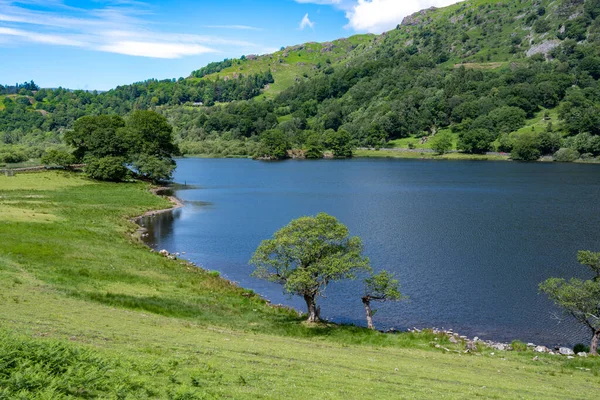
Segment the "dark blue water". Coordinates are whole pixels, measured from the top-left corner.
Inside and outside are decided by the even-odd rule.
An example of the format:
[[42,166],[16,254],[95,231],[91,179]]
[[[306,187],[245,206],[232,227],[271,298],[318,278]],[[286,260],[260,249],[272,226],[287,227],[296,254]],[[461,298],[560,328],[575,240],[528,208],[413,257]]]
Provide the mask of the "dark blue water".
[[[576,251],[583,249],[600,251],[600,165],[362,159],[341,161],[290,161],[273,163],[238,159],[179,159],[175,180],[198,188],[177,191],[176,195],[187,203],[183,209],[144,222],[150,229],[150,245],[173,252],[186,252],[185,257],[208,269],[220,271],[224,276],[258,292],[275,303],[283,303],[304,310],[303,302],[283,294],[280,286],[252,278],[248,261],[258,244],[294,218],[324,212],[333,215],[349,227],[352,234],[360,236],[374,268],[394,271],[400,279],[403,292],[411,301],[381,305],[374,319],[378,328],[437,327],[451,328],[463,334],[498,340],[520,339],[545,344],[571,344],[588,340],[588,333],[569,320],[556,320],[557,310],[537,289],[538,283],[549,277],[587,276],[587,271],[576,262]],[[364,324],[360,282],[345,282],[331,285],[321,303],[323,316],[338,322]]]

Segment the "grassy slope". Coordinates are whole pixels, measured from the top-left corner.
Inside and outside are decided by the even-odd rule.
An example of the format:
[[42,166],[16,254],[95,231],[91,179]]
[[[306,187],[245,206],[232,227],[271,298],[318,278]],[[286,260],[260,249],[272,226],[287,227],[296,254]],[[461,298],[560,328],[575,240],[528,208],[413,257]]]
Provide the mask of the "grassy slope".
[[[167,202],[148,194],[146,184],[123,184],[93,183],[73,174],[45,173],[0,178],[0,208],[28,212],[25,216],[13,217],[10,211],[0,216],[0,313],[2,344],[0,358],[20,353],[15,348],[35,349],[45,357],[57,356],[67,359],[67,352],[80,349],[91,352],[92,362],[84,358],[72,374],[61,373],[49,380],[50,369],[36,370],[30,361],[13,370],[7,379],[0,370],[0,392],[20,388],[26,399],[45,391],[49,399],[80,392],[82,384],[91,392],[134,398],[392,398],[462,398],[474,396],[502,398],[587,398],[600,387],[600,362],[540,356],[540,361],[532,361],[533,354],[483,351],[481,356],[444,352],[431,346],[436,342],[453,349],[446,338],[411,334],[385,335],[356,328],[329,326],[316,328],[304,326],[293,311],[270,307],[244,290],[179,261],[169,261],[150,251],[129,236],[136,228],[126,217],[167,206]],[[40,219],[38,214],[51,215],[50,221]],[[106,362],[106,371],[97,369]],[[28,353],[25,359],[37,359]]]
[[238,60],[232,66],[217,73],[205,76],[201,79],[211,79],[231,77],[241,74],[247,75],[271,70],[274,77],[275,83],[265,90],[263,96],[271,98],[292,85],[298,80],[306,79],[304,75],[309,77],[315,74],[317,64],[326,69],[328,60],[332,66],[351,59],[354,53],[359,53],[378,40],[378,36],[372,35],[356,35],[345,39],[341,39],[324,43],[317,43],[313,42],[295,46],[290,46],[272,54],[262,55],[252,59]]

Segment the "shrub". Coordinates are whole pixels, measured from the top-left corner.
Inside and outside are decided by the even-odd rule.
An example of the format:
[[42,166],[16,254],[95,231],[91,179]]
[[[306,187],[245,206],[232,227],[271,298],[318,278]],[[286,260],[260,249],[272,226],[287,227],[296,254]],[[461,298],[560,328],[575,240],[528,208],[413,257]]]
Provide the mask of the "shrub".
[[555,153],[553,157],[555,162],[572,162],[578,159],[579,158],[579,154],[576,150],[569,148],[561,148]]
[[534,161],[540,158],[541,154],[539,148],[539,143],[537,135],[533,134],[523,134],[516,137],[514,141],[513,146],[511,153],[511,157],[513,160],[526,161]]
[[491,144],[494,140],[493,134],[489,130],[483,129],[474,129],[459,133],[459,140],[458,145],[459,149],[472,154],[482,154],[490,150]]
[[516,340],[512,342],[511,345],[514,351],[520,352],[524,352],[527,351],[528,348],[526,344],[518,340]]
[[586,352],[587,354],[590,350],[589,346],[586,345],[581,343],[579,343],[574,346],[573,350],[576,354],[582,352]]
[[9,163],[18,163],[22,162],[27,161],[27,157],[23,152],[17,151],[10,151],[8,152],[0,153],[0,162]]
[[76,159],[74,155],[64,150],[54,149],[48,149],[44,155],[41,159],[41,163],[45,165],[55,165],[60,166],[64,168],[68,168],[72,165],[76,163]]
[[440,132],[430,140],[431,148],[438,154],[443,154],[451,150],[453,145],[452,140],[452,134],[448,132]]
[[85,173],[92,179],[117,182],[122,181],[128,176],[129,171],[125,165],[125,160],[120,157],[107,156],[109,157],[97,158],[88,158],[86,161]]

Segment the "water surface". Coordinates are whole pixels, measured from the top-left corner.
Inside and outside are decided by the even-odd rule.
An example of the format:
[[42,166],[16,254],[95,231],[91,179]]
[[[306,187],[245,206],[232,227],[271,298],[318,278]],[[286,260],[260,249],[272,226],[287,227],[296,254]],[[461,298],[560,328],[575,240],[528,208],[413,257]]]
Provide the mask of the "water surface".
[[[410,296],[410,302],[382,304],[374,320],[378,328],[437,327],[451,328],[464,334],[499,340],[519,339],[551,345],[588,341],[588,334],[570,321],[556,319],[557,310],[537,289],[538,283],[549,277],[589,276],[576,260],[576,252],[581,249],[600,250],[600,165],[360,159],[350,160],[263,162],[240,159],[183,159],[178,161],[175,182],[194,185],[194,189],[178,190],[176,195],[186,202],[185,208],[143,221],[150,229],[149,242],[153,247],[186,253],[185,257],[208,269],[220,271],[224,276],[258,292],[275,303],[283,303],[304,310],[303,301],[283,294],[280,286],[252,278],[248,260],[261,241],[294,218],[324,212],[335,216],[363,239],[365,250],[376,270],[384,268],[395,272],[401,281],[403,294]],[[359,281],[332,284],[321,302],[323,316],[337,322],[365,324]]]

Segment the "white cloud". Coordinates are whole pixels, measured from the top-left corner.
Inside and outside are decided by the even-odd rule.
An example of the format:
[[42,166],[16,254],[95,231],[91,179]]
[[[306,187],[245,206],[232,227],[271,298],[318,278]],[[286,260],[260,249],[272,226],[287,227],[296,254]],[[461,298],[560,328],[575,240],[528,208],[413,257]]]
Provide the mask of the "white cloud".
[[314,27],[315,23],[309,19],[309,15],[307,12],[303,18],[300,23],[299,28],[300,30],[304,30],[306,27],[310,27],[312,30]]
[[432,7],[444,7],[461,1],[463,0],[294,0],[298,3],[306,3],[326,5],[331,5],[345,11],[348,22],[347,27],[360,32],[381,33],[385,31],[390,30],[402,22],[403,18],[418,11]]
[[[7,42],[13,45],[32,43],[67,46],[75,46],[94,50],[135,56],[155,58],[176,58],[220,51],[212,46],[234,48],[241,53],[249,52],[260,47],[243,40],[227,39],[217,36],[172,33],[154,30],[156,26],[143,18],[152,13],[152,8],[146,3],[135,0],[97,0],[103,5],[93,9],[84,9],[68,6],[61,0],[0,0],[0,42]],[[255,30],[260,29],[244,25],[225,25],[215,27],[238,30]]]
[[103,45],[98,47],[99,50],[109,52],[133,56],[138,56],[169,59],[180,58],[184,56],[196,55],[205,53],[214,52],[214,50],[204,46],[194,44],[145,42],[133,41],[121,41]]
[[27,41],[35,43],[82,47],[86,44],[80,41],[71,39],[65,36],[38,33],[25,31],[17,29],[7,28],[0,27],[0,36],[10,36],[20,38]]

